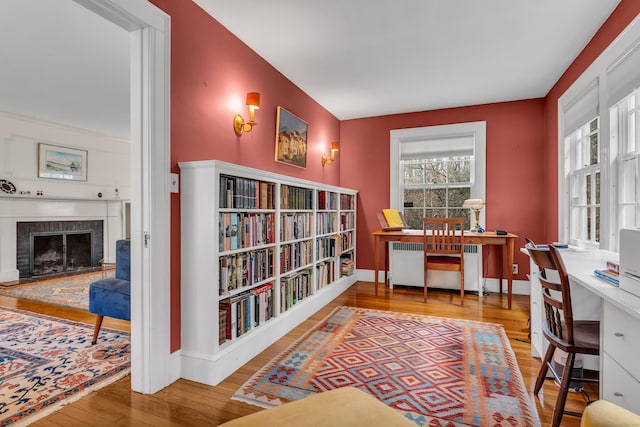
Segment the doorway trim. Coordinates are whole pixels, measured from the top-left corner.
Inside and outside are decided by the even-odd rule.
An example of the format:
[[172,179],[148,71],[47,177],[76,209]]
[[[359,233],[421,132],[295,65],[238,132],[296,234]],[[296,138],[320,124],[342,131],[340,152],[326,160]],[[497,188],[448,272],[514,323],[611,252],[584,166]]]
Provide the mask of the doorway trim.
[[170,17],[160,9],[145,0],[73,0],[131,33],[131,196],[131,334],[132,353],[131,386],[134,391],[147,394],[155,393],[179,378],[179,357],[170,354],[171,321],[170,310],[170,97]]

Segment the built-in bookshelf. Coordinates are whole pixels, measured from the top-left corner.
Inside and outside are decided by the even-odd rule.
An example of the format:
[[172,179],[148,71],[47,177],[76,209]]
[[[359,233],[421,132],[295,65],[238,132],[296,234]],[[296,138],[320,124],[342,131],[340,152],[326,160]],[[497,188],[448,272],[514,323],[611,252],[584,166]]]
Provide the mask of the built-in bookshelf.
[[217,384],[261,351],[341,293],[355,282],[356,191],[293,178],[219,161],[181,162],[181,297],[182,304],[181,359],[182,377],[211,385]]

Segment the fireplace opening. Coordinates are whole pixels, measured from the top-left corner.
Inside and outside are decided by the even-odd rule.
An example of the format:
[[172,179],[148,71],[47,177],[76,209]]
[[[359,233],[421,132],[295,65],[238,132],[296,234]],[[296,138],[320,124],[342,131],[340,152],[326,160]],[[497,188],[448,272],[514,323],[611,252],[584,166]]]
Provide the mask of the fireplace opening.
[[104,255],[104,228],[102,220],[81,220],[77,221],[51,221],[17,222],[17,258],[16,262],[20,278],[28,278],[34,276],[43,276],[59,274],[98,267]]
[[31,268],[31,276],[37,276],[65,272],[70,272],[92,267],[92,241],[93,233],[90,231],[75,231],[71,232],[55,233],[56,232],[45,233],[35,233],[31,235],[31,247],[33,252],[31,256],[32,263]]

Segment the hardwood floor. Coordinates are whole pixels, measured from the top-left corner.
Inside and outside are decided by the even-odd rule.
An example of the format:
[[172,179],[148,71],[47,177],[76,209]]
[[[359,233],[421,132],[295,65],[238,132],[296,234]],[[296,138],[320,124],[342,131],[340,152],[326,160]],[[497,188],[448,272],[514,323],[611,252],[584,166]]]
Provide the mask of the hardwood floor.
[[[309,328],[322,319],[336,306],[341,305],[483,321],[503,324],[517,358],[526,387],[536,406],[543,426],[549,425],[556,395],[556,386],[550,381],[546,382],[539,396],[533,397],[532,390],[541,361],[530,357],[530,345],[527,341],[528,332],[529,296],[513,295],[513,310],[506,310],[506,296],[491,294],[480,298],[472,294],[466,294],[464,307],[459,307],[459,295],[450,291],[429,290],[429,300],[427,304],[422,303],[422,288],[396,288],[375,298],[372,283],[358,282],[329,304],[253,359],[217,386],[212,387],[181,379],[153,395],[144,395],[131,391],[129,377],[101,389],[32,424],[39,427],[64,426],[215,426],[227,421],[262,409],[246,404],[230,400],[233,393],[255,372],[304,333]],[[95,316],[85,311],[0,296],[0,305],[36,312],[93,324]],[[584,406],[584,398],[579,393],[570,393],[566,407],[580,411]],[[129,323],[106,318],[103,326],[129,330]],[[579,418],[564,415],[562,427],[579,427]],[[593,400],[597,398],[597,387],[589,385],[587,391]]]

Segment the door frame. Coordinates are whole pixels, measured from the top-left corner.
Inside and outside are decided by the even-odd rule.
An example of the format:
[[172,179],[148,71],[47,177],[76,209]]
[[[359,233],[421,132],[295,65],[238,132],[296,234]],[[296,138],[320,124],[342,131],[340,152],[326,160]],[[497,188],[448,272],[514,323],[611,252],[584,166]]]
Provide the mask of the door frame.
[[127,31],[131,34],[131,194],[131,352],[131,386],[134,391],[147,394],[155,393],[178,379],[180,370],[178,352],[174,355],[170,354],[171,318],[166,314],[170,312],[170,78],[170,16],[146,0],[73,0]]

